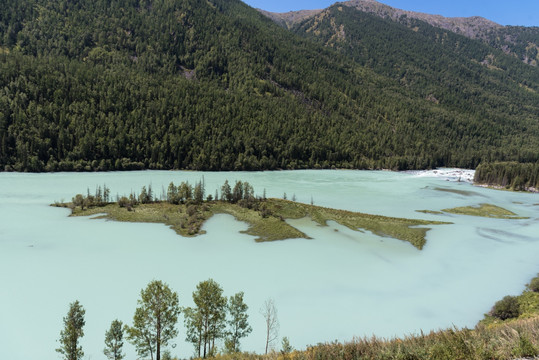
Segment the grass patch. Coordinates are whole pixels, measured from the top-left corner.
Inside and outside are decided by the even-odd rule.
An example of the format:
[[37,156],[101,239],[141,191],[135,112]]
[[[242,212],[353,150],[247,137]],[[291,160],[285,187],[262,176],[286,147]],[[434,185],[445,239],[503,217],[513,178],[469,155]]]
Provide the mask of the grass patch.
[[308,216],[314,221],[323,226],[327,226],[327,221],[334,221],[353,230],[363,229],[384,237],[390,237],[401,240],[410,242],[412,245],[421,250],[426,242],[425,235],[430,228],[419,227],[417,226],[448,224],[447,222],[430,221],[389,217],[381,216],[328,208],[276,199],[272,199],[270,203],[271,209],[275,212],[286,218],[291,218],[296,219]]
[[[250,228],[243,233],[258,237],[254,240],[258,242],[269,241],[284,240],[294,238],[309,238],[307,235],[285,222],[283,218],[278,215],[265,217],[261,215],[259,211],[243,208],[238,205],[224,202],[217,202],[212,204],[211,211],[214,213],[222,213],[232,215],[236,219],[248,223]],[[271,203],[271,200],[266,201]]]
[[517,214],[503,208],[490,204],[485,204],[483,203],[478,206],[474,206],[458,207],[450,209],[444,209],[441,211],[454,214],[474,216],[491,218],[508,219],[529,219],[526,217],[518,217]]
[[143,204],[135,206],[129,210],[125,207],[121,207],[115,203],[90,208],[82,210],[78,206],[73,209],[72,216],[88,216],[96,214],[105,214],[97,217],[99,219],[107,219],[124,222],[161,223],[171,227],[177,233],[183,236],[193,236],[205,232],[200,230],[203,223],[213,215],[208,205],[187,205],[183,204],[177,205],[173,205],[166,202],[155,202],[157,203]]
[[[230,214],[238,220],[249,224],[249,229],[244,232],[257,237],[255,241],[268,241],[283,240],[293,238],[309,238],[305,234],[287,223],[284,219],[297,219],[305,217],[309,217],[321,226],[327,226],[327,221],[334,221],[355,231],[362,229],[384,237],[390,237],[409,242],[421,251],[426,242],[425,235],[430,228],[418,226],[448,224],[447,222],[430,221],[388,217],[327,208],[278,199],[269,199],[260,202],[256,208],[246,208],[236,204],[221,201],[204,203],[200,205],[170,204],[166,202],[157,202],[146,204],[140,204],[127,208],[114,203],[82,210],[78,207],[73,208],[72,216],[87,216],[97,214],[104,214],[98,218],[105,218],[117,221],[134,222],[162,223],[169,226],[179,234],[183,236],[191,236],[201,233],[201,225],[214,214]],[[55,204],[61,206],[66,204]]]

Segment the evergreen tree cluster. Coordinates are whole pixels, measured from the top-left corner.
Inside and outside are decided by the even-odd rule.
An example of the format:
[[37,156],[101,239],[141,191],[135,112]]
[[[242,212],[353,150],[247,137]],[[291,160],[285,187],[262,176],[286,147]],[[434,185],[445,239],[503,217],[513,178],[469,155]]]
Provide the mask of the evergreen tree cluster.
[[0,171],[93,171],[150,169],[241,170],[321,168],[367,168],[416,169],[443,166],[475,167],[482,161],[538,161],[539,76],[537,70],[499,52],[492,56],[482,44],[417,23],[418,32],[396,23],[361,19],[357,28],[350,24],[353,9],[344,9],[336,18],[344,27],[344,41],[325,30],[332,22],[319,21],[320,39],[298,36],[309,24],[298,27],[295,34],[281,28],[239,0],[114,0],[5,0],[0,10]]
[[528,64],[535,66],[539,66],[539,27],[509,26],[506,26],[486,33],[481,36],[482,40],[490,45],[499,49],[502,49],[513,54],[519,59]]
[[475,173],[474,182],[481,184],[500,186],[517,190],[528,190],[533,188],[537,191],[539,188],[539,162],[533,163],[499,162],[495,163],[483,163],[478,166]]

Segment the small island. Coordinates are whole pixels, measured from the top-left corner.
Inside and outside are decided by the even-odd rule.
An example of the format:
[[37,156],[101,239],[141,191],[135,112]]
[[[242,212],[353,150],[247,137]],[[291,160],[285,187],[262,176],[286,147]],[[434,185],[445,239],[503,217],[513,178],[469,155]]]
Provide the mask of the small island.
[[453,214],[474,216],[491,218],[504,219],[528,219],[528,217],[521,217],[511,211],[491,204],[483,203],[476,206],[457,207],[450,209],[443,209],[442,211]]
[[529,217],[523,217],[519,216],[513,212],[508,210],[492,204],[483,203],[475,206],[470,206],[458,207],[447,209],[443,209],[442,211],[428,210],[416,210],[416,212],[435,215],[442,215],[447,213],[451,214],[472,216],[481,217],[501,219],[512,219],[514,220],[529,219]]
[[202,180],[193,186],[184,181],[178,186],[171,182],[164,199],[155,198],[151,186],[141,188],[140,194],[131,194],[127,196],[117,197],[115,202],[111,199],[110,191],[106,186],[97,188],[93,196],[88,190],[87,195],[78,194],[69,202],[56,203],[52,206],[71,208],[71,216],[84,216],[99,215],[95,218],[126,222],[162,223],[169,226],[181,236],[195,236],[204,232],[201,228],[204,223],[215,214],[229,214],[239,221],[246,222],[250,227],[244,232],[255,237],[257,242],[282,240],[296,238],[310,238],[284,220],[289,219],[297,219],[308,217],[321,226],[327,226],[327,221],[333,221],[356,231],[364,230],[383,237],[389,237],[408,242],[421,251],[426,242],[426,232],[431,229],[423,226],[432,225],[451,224],[446,222],[388,217],[328,208],[282,199],[266,198],[265,193],[261,196],[255,196],[253,187],[247,182],[237,181],[232,188],[226,180],[221,189],[221,194],[209,195],[205,196],[204,184]]

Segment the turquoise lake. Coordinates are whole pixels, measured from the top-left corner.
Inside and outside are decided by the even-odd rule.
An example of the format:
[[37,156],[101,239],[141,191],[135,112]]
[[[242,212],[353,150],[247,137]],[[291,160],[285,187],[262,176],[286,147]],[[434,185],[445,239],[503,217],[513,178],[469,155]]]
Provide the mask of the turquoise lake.
[[[198,282],[211,278],[219,283],[227,296],[244,290],[253,332],[242,341],[242,350],[263,353],[265,343],[264,320],[259,311],[266,299],[273,298],[277,307],[281,338],[287,335],[293,347],[301,349],[310,344],[368,336],[393,337],[450,327],[473,327],[496,301],[509,294],[519,294],[529,280],[539,272],[539,194],[507,192],[476,187],[448,170],[406,173],[380,171],[308,170],[271,172],[232,172],[143,171],[135,172],[26,174],[0,172],[0,359],[60,359],[56,349],[69,303],[79,300],[86,310],[85,334],[81,343],[87,359],[103,359],[104,334],[114,318],[130,325],[141,289],[154,279],[163,280],[179,293],[181,306],[192,306],[192,294]],[[204,178],[208,194],[214,194],[226,179],[248,181],[260,196],[265,189],[268,197],[295,197],[296,201],[329,207],[389,216],[446,221],[454,224],[434,226],[427,234],[427,244],[421,252],[406,242],[348,229],[334,223],[322,228],[307,219],[289,221],[313,239],[296,239],[267,243],[255,243],[254,237],[240,233],[248,226],[227,215],[216,215],[203,226],[206,234],[191,238],[181,237],[164,225],[123,223],[85,218],[69,218],[69,210],[48,206],[54,201],[69,201],[74,195],[107,184],[113,196],[128,194],[151,184],[155,194],[160,195],[171,182],[188,181],[192,184]],[[444,214],[438,215],[419,213],[415,210],[438,210],[483,203],[500,206],[529,219],[511,220]],[[192,345],[184,341],[185,329],[180,316],[179,336],[171,353],[186,359],[194,353]],[[135,358],[135,348],[127,342],[124,347],[129,359]]]

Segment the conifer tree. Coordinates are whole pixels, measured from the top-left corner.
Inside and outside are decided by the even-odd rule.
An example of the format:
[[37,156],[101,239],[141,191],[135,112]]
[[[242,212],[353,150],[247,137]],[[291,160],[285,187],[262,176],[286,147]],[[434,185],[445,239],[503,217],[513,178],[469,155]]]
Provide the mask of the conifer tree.
[[122,354],[123,340],[123,326],[122,322],[116,319],[111,324],[110,328],[105,334],[105,343],[106,347],[103,351],[107,358],[111,360],[122,360],[126,355]]
[[195,185],[193,193],[193,196],[195,203],[200,204],[203,202],[204,198],[204,192],[205,194],[203,183],[201,182],[199,182],[195,184]]
[[232,201],[232,193],[231,188],[228,182],[228,180],[225,180],[225,182],[221,188],[221,200]]
[[83,358],[84,354],[81,346],[79,346],[79,339],[84,336],[83,328],[85,324],[85,318],[84,320],[85,311],[78,300],[70,304],[70,308],[67,315],[63,318],[64,328],[61,332],[59,340],[62,346],[55,350],[64,356],[64,360],[78,360]]
[[178,190],[176,186],[175,186],[173,182],[171,182],[168,187],[167,192],[167,201],[172,204],[177,204],[178,202]]

